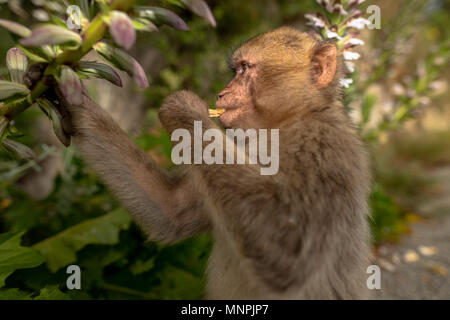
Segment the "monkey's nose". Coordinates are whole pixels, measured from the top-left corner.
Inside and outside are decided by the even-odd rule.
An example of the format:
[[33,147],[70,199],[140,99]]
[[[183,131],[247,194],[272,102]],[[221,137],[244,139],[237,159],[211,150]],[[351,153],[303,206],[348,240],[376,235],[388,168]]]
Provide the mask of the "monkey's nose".
[[226,91],[222,91],[222,92],[218,94],[217,99],[218,100],[222,98],[230,92]]

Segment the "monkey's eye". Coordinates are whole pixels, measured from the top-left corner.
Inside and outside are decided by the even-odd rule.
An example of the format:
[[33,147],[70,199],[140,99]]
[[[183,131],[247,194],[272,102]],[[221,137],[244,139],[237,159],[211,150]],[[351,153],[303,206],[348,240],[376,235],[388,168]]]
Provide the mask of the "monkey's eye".
[[239,67],[237,71],[237,73],[242,75],[246,73],[245,72],[249,69],[249,67],[248,63],[244,62],[245,63],[242,63]]

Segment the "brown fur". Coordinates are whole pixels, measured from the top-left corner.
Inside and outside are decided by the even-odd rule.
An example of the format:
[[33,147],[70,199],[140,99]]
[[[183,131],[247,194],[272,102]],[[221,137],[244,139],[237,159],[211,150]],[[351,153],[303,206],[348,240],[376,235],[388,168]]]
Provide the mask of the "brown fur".
[[[370,256],[367,201],[370,181],[368,160],[363,145],[344,113],[337,84],[341,73],[340,62],[331,44],[318,42],[306,34],[285,27],[259,36],[242,45],[233,56],[231,64],[238,74],[219,96],[217,106],[228,109],[219,119],[226,128],[280,128],[280,171],[274,176],[261,176],[258,165],[194,165],[185,167],[184,177],[176,177],[164,172],[122,132],[107,114],[87,99],[84,106],[71,108],[76,135],[74,140],[89,163],[128,209],[152,239],[168,242],[173,242],[202,231],[211,230],[215,241],[208,269],[207,297],[215,299],[353,299],[367,297],[366,274]],[[202,120],[204,129],[217,127],[208,117],[207,104],[192,92],[180,91],[168,97],[159,111],[160,121],[169,133],[178,128],[193,130],[193,120]]]

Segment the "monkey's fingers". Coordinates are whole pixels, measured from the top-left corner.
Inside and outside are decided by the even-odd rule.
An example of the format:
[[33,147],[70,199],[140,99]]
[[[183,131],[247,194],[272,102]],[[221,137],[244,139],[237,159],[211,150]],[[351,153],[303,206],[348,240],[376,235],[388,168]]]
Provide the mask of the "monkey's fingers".
[[70,106],[60,88],[58,84],[55,82],[53,86],[56,95],[59,103],[58,104],[58,109],[61,114],[62,118],[61,121],[62,127],[64,131],[67,135],[71,136],[75,134],[75,131],[72,125],[71,116],[69,110]]
[[209,117],[218,117],[224,113],[225,111],[225,109],[220,109],[221,108],[217,109],[209,109]]

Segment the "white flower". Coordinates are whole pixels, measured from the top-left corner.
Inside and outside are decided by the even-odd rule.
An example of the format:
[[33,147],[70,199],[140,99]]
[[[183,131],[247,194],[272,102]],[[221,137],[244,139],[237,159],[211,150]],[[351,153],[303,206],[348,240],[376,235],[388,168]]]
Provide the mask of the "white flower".
[[360,54],[356,52],[346,51],[344,51],[343,55],[345,60],[358,60],[360,58]]
[[335,32],[328,30],[326,30],[326,37],[329,39],[335,38],[339,40],[340,40],[343,38],[341,37]]
[[345,88],[349,88],[352,83],[353,83],[353,79],[349,78],[343,78],[339,80],[339,84],[340,86]]
[[355,28],[361,30],[362,28],[363,30],[366,25],[370,24],[370,21],[364,18],[362,18],[361,17],[353,20],[348,23],[347,27],[351,28]]
[[390,113],[393,109],[394,105],[393,101],[389,100],[385,102],[384,102],[382,106],[383,111],[386,113]]
[[345,61],[345,65],[347,69],[350,73],[353,73],[355,70],[355,64],[353,62]]
[[447,88],[448,86],[446,81],[444,80],[436,80],[436,81],[431,82],[429,88],[432,90],[437,92],[440,93],[444,92]]
[[430,105],[432,101],[429,97],[425,96],[423,96],[419,98],[419,102],[418,100],[420,106],[424,107]]
[[361,4],[366,1],[364,0],[351,0],[348,4],[348,6],[360,5]]
[[357,46],[358,45],[364,45],[364,41],[360,39],[356,38],[351,38],[348,42],[349,44]]
[[404,95],[405,93],[405,89],[402,84],[398,83],[395,83],[392,87],[392,91],[394,95],[399,96]]
[[309,20],[308,25],[311,25],[315,27],[321,28],[325,27],[324,21],[313,14],[305,14],[305,18]]
[[342,4],[335,4],[334,7],[334,9],[338,9],[339,10],[339,14],[343,15],[347,15],[349,13],[343,8]]
[[32,14],[35,19],[39,21],[48,21],[49,19],[50,18],[48,13],[42,9],[37,9],[33,11]]

